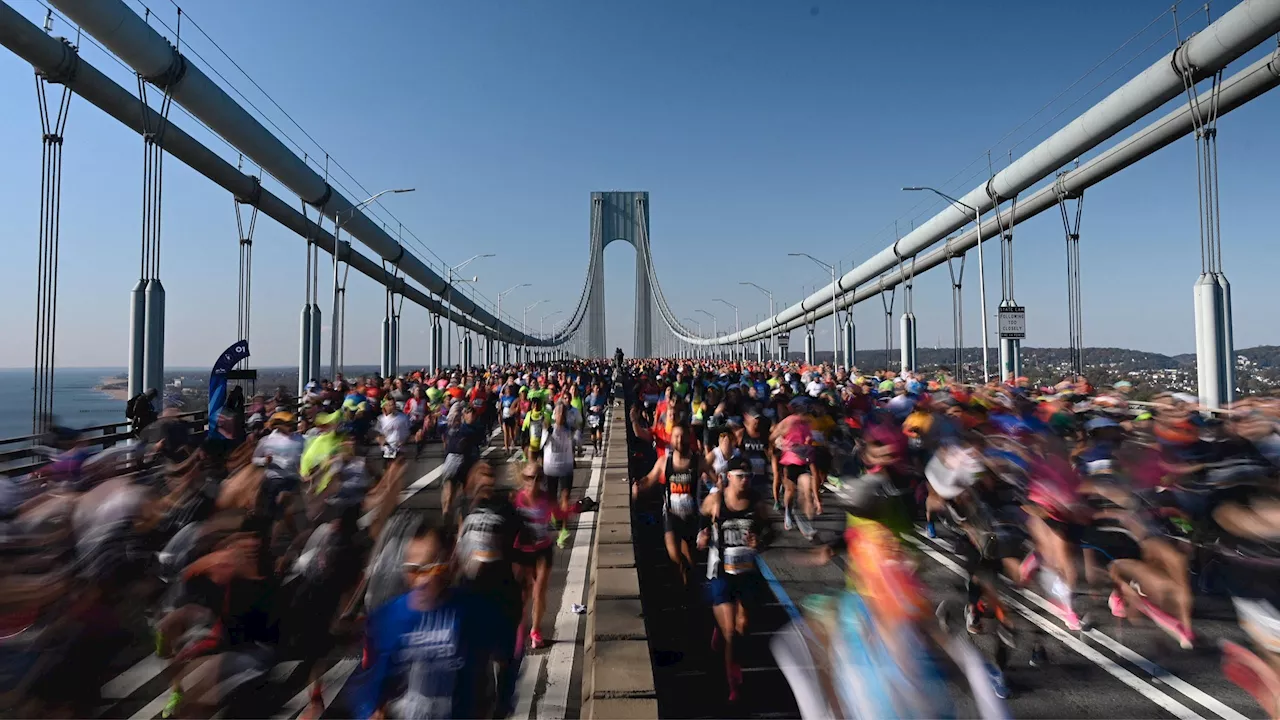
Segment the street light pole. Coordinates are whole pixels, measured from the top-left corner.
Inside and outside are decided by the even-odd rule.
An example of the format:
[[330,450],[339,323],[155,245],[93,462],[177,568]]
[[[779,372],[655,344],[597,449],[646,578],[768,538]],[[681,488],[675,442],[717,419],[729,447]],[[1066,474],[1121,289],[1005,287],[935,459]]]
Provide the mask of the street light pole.
[[[715,315],[712,314],[703,309],[698,309],[694,311],[710,317],[713,323],[713,336],[718,340],[719,336],[718,327],[718,320]],[[712,353],[713,357],[719,354],[719,342],[712,346]]]
[[[490,253],[475,255],[459,264],[448,268],[447,273],[446,301],[448,317],[447,338],[446,347],[448,352],[447,365],[452,367],[452,349],[453,321],[452,294],[454,274],[465,267],[476,259],[493,257],[497,255]],[[478,282],[478,276],[474,276],[469,282]]]
[[340,318],[338,317],[340,301],[340,287],[338,278],[341,228],[361,209],[386,194],[396,194],[413,192],[416,188],[397,188],[384,190],[374,194],[365,200],[351,207],[345,219],[340,218],[341,213],[335,213],[335,219],[333,263],[333,290],[331,320],[331,336],[330,373],[335,380],[338,372],[339,354],[339,348],[341,340]]
[[984,384],[989,382],[988,321],[987,314],[987,302],[985,288],[985,264],[983,258],[983,240],[981,236],[981,212],[976,208],[952,197],[934,188],[926,186],[903,187],[903,191],[929,191],[943,198],[962,211],[966,210],[973,213],[978,240],[979,280],[982,344],[983,378]]
[[[531,286],[531,283],[520,283],[504,291],[498,293],[497,298],[497,318],[499,323],[502,323],[501,310],[502,298],[506,295],[517,289]],[[508,360],[501,351],[504,346],[499,337],[496,341],[498,342],[500,360],[504,365]]]
[[[694,319],[687,317],[682,319],[683,321],[693,323],[696,329],[696,332],[699,337],[701,337],[701,327],[700,322]],[[694,346],[690,345],[689,350],[691,354],[695,354]]]
[[545,339],[545,320],[550,317],[560,314],[563,310],[557,310],[542,316],[540,322],[540,328],[539,335]]
[[[770,313],[771,329],[770,336],[771,340],[770,347],[771,355],[775,357],[778,353],[776,327],[776,317],[775,300],[773,294],[763,287],[755,283],[747,281],[742,281],[740,285],[749,285],[759,290],[768,296],[770,303]],[[777,359],[776,357],[771,359]]]
[[[735,324],[735,334],[740,334],[739,310],[737,306],[721,298],[713,298],[713,302],[719,302],[732,308],[734,312]],[[740,353],[735,352],[735,361]],[[738,347],[741,348],[740,341]]]
[[[837,272],[834,266],[824,262],[807,253],[788,253],[794,257],[805,257],[829,271],[831,276],[832,298],[833,344],[833,369],[839,366],[839,331],[837,305]],[[849,361],[846,357],[846,366]]]
[[[522,315],[522,327],[527,335],[530,330],[527,321],[528,312],[540,304],[549,301],[544,299],[535,302],[524,308]],[[526,356],[528,353],[528,348],[526,345]]]

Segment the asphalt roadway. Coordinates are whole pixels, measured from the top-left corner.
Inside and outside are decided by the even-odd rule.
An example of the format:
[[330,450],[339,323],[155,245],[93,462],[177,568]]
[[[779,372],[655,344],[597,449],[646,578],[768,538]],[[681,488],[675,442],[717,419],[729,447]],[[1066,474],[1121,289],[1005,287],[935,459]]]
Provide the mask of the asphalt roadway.
[[[522,719],[579,717],[585,616],[572,613],[571,606],[585,598],[587,568],[596,515],[593,511],[569,522],[573,537],[563,550],[555,551],[543,629],[549,647],[528,653],[522,668],[517,709],[512,717]],[[171,674],[167,662],[156,657],[143,636],[112,661],[111,680],[101,687],[103,699],[98,718],[158,719],[167,699]],[[258,694],[254,704],[264,717],[296,718],[309,701],[307,679],[295,662],[282,662],[272,668],[269,682]],[[414,461],[405,477],[406,489],[402,492],[401,509],[422,512],[432,519],[439,518],[442,448],[438,442],[425,447],[422,459]],[[349,717],[341,691],[359,663],[361,647],[353,644],[339,649],[322,661],[326,717]],[[597,496],[605,458],[594,458],[589,447],[575,469],[572,500],[584,495]],[[483,457],[495,466],[500,484],[506,476],[514,480],[515,464],[507,461],[499,434],[493,437]]]
[[[1195,648],[1183,651],[1152,623],[1119,625],[1106,608],[1107,590],[1081,588],[1077,609],[1098,618],[1095,628],[1085,632],[1069,632],[1042,594],[1006,586],[1004,594],[1016,617],[1016,646],[1005,677],[1011,692],[1007,708],[1015,718],[1217,718],[1239,720],[1264,716],[1252,698],[1222,675],[1218,641],[1228,640],[1247,645],[1227,597],[1198,595],[1194,614]],[[769,588],[749,612],[749,631],[736,648],[745,675],[738,702],[728,703],[721,653],[710,648],[711,618],[700,588],[685,592],[661,542],[661,517],[653,500],[636,503],[636,553],[650,637],[660,716],[675,718],[708,717],[737,718],[799,717],[795,700],[767,645],[774,633],[794,631],[789,622],[802,616],[797,609],[808,594],[837,592],[844,584],[842,557],[820,566],[804,562],[814,547],[796,531],[785,532],[779,515],[771,516],[773,539],[762,553],[762,572]],[[921,573],[935,607],[946,599],[960,609],[965,598],[962,562],[946,540],[930,540],[919,527],[911,542],[919,556]],[[824,494],[824,513],[813,521],[819,536],[842,533],[846,518],[835,493]],[[976,711],[965,690],[953,683],[959,717],[973,717]],[[1030,667],[1031,646],[1039,635],[1050,658],[1046,666]],[[997,641],[992,633],[971,636],[982,655],[992,659]],[[645,463],[635,456],[636,473]],[[699,578],[705,571],[705,564],[698,564]]]

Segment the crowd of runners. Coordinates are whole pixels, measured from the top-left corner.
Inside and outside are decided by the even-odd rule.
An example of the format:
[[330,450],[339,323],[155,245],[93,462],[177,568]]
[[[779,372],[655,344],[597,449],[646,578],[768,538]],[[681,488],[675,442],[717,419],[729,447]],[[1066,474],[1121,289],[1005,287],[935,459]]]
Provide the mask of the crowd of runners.
[[[322,673],[330,656],[363,646],[361,664],[328,712],[342,717],[507,717],[516,701],[516,678],[524,655],[545,646],[544,612],[553,553],[569,539],[569,518],[594,508],[590,497],[569,503],[575,462],[587,452],[602,452],[601,436],[614,382],[610,363],[577,361],[333,380],[308,383],[304,397],[260,396],[232,403],[196,433],[171,410],[141,414],[134,440],[104,449],[72,430],[57,428],[34,450],[48,459],[39,469],[0,476],[0,715],[23,717],[88,717],[100,713],[99,690],[130,647],[149,646],[167,662],[171,686],[162,717],[262,717],[276,665],[295,660],[311,686],[304,719],[326,713]],[[422,492],[439,492],[439,513],[399,507],[404,493],[420,484],[405,474],[424,453],[440,460]]]
[[[798,533],[811,549],[791,562],[839,563],[848,576],[848,587],[805,599],[802,631],[778,634],[771,644],[805,717],[937,717],[954,711],[947,680],[962,679],[982,716],[1005,717],[1006,673],[1016,665],[1035,667],[1048,662],[1042,629],[1018,623],[1004,600],[1022,587],[1046,594],[1064,629],[1080,632],[1108,617],[1167,635],[1174,649],[1196,647],[1195,598],[1207,594],[1229,596],[1251,647],[1220,641],[1222,670],[1274,719],[1280,712],[1280,590],[1280,399],[1245,399],[1225,412],[1208,412],[1186,394],[1162,394],[1143,404],[1132,400],[1130,383],[1095,389],[1082,376],[1041,388],[1022,378],[976,387],[956,383],[945,369],[931,373],[855,373],[793,364],[636,360],[627,365],[634,389],[630,420],[638,448],[657,451],[653,469],[634,478],[633,495],[660,493],[667,554],[686,584],[703,584],[714,622],[712,645],[722,649],[730,702],[738,697],[743,677],[734,655],[734,637],[750,631],[752,605],[768,594],[755,559],[779,533]],[[963,602],[935,604],[919,579],[921,537],[945,544],[963,559],[967,582]],[[825,512],[845,515],[843,534],[819,530],[814,523]],[[984,658],[968,635],[995,635],[995,651]],[[705,561],[706,578],[694,576]]]
[[[1196,597],[1229,595],[1249,646],[1221,642],[1222,668],[1274,718],[1280,715],[1280,491],[1280,401],[1253,398],[1211,414],[1180,393],[1134,403],[1127,383],[1095,390],[1083,377],[1040,388],[1020,379],[978,388],[954,382],[946,372],[862,374],[789,364],[613,359],[314,382],[302,398],[256,397],[216,417],[196,435],[170,410],[139,429],[135,441],[102,450],[68,429],[50,433],[41,469],[0,478],[0,710],[21,717],[94,715],[113,658],[142,633],[171,669],[165,717],[251,717],[273,664],[296,659],[309,675],[311,695],[303,718],[326,712],[321,662],[345,644],[363,645],[362,660],[331,712],[362,717],[505,717],[514,705],[517,672],[526,653],[542,647],[550,563],[575,514],[592,510],[590,499],[569,502],[577,458],[601,451],[606,409],[625,386],[632,444],[657,459],[631,479],[634,498],[659,496],[667,555],[687,588],[701,590],[715,623],[710,643],[722,653],[731,702],[744,682],[734,648],[766,594],[757,558],[783,533],[803,538],[797,562],[841,564],[848,585],[804,600],[804,622],[771,644],[805,717],[936,717],[954,712],[952,687],[966,687],[984,717],[1003,717],[1010,668],[1048,663],[1042,629],[1020,625],[1005,604],[1010,589],[1031,587],[1047,595],[1067,631],[1085,629],[1107,616],[1146,626],[1182,648],[1196,648]],[[963,602],[935,604],[920,579],[915,532],[948,544],[964,562],[967,584]],[[437,451],[440,513],[398,510],[412,460]],[[819,528],[823,514],[844,514],[842,534]],[[968,635],[992,634],[996,651],[983,656]]]

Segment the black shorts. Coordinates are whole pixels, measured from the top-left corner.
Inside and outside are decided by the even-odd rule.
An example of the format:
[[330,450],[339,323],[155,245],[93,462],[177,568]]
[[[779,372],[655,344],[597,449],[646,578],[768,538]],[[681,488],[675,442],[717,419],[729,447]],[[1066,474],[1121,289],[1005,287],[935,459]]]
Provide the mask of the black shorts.
[[1108,563],[1116,560],[1127,559],[1140,559],[1142,555],[1138,539],[1127,530],[1119,526],[1112,525],[1092,526],[1083,528],[1079,543],[1081,547],[1094,550],[1103,555]]
[[544,560],[549,563],[552,561],[554,546],[549,545],[543,549],[530,551],[517,550],[514,555],[514,559],[516,564],[522,567],[534,568],[540,560]]
[[502,420],[504,426],[513,428],[517,426],[519,419],[516,415],[512,415],[504,418]]
[[1056,518],[1043,518],[1046,525],[1058,535],[1072,545],[1079,545],[1085,526],[1060,520]]
[[571,489],[573,476],[572,472],[566,475],[556,476],[546,475],[547,491],[554,496],[562,492],[568,493]]
[[713,607],[734,602],[740,602],[746,605],[751,603],[753,599],[760,595],[763,581],[758,572],[748,572],[732,575],[723,572],[708,580],[706,588],[708,603]]
[[687,518],[683,518],[664,508],[663,514],[664,532],[674,534],[679,538],[692,542],[696,540],[701,528],[701,519],[699,515],[694,514]]
[[809,465],[782,465],[781,467],[785,478],[794,483],[803,475],[811,473]]

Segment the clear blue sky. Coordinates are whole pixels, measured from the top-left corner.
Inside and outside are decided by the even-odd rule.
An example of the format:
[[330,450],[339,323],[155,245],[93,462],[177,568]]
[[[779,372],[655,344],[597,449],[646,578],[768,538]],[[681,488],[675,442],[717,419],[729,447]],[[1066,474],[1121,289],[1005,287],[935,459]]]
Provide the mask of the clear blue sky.
[[[937,208],[900,186],[944,183],[993,145],[998,170],[1011,146],[1061,110],[1063,114],[1013,150],[1020,153],[1174,47],[1167,16],[1010,138],[996,142],[1167,8],[1170,0],[1089,0],[1070,5],[1034,2],[834,2],[653,0],[637,3],[548,0],[537,2],[278,0],[187,0],[183,8],[369,190],[414,186],[417,193],[387,198],[385,205],[444,259],[455,263],[479,251],[499,254],[472,266],[486,295],[527,280],[536,286],[510,295],[504,310],[547,299],[540,311],[572,310],[587,263],[589,193],[608,188],[651,192],[653,253],[667,298],[686,317],[701,307],[732,323],[716,295],[741,305],[744,324],[767,310],[767,299],[737,281],[757,281],[792,303],[825,278],[820,270],[785,253],[800,250],[849,266],[892,242],[893,224]],[[1088,192],[1083,229],[1085,342],[1173,353],[1193,351],[1192,286],[1199,270],[1193,145],[1185,140]],[[67,366],[120,366],[126,362],[128,292],[138,274],[142,140],[95,108],[77,99],[66,131],[58,363]],[[168,289],[167,360],[170,365],[208,365],[235,337],[236,225],[229,195],[171,158],[166,166],[162,276]],[[1280,342],[1274,317],[1276,117],[1280,99],[1274,92],[1222,119],[1220,139],[1225,265],[1234,288],[1236,347]],[[0,366],[31,366],[33,341],[40,134],[30,67],[0,49],[0,212],[6,271]],[[303,240],[263,217],[256,232],[252,346],[257,365],[296,362],[297,320],[303,293]],[[1017,229],[1017,299],[1028,308],[1028,345],[1065,346],[1067,339],[1061,219],[1047,212]],[[634,251],[617,243],[605,254],[610,345],[630,349]],[[347,361],[375,363],[382,296],[376,284],[351,275]],[[941,268],[916,282],[921,344],[951,343],[948,282]],[[182,38],[313,153],[320,152],[191,28]],[[404,354],[409,363],[425,362],[426,312],[406,307]],[[883,311],[875,299],[858,307],[860,347],[883,346]],[[85,42],[84,57],[129,88],[134,77]],[[968,339],[977,339],[976,259],[966,273]],[[986,158],[943,188],[958,195],[985,180]],[[175,109],[172,119],[234,161],[235,154]],[[998,250],[991,243],[987,260],[991,298],[998,301]],[[15,7],[38,23],[45,10],[33,0],[17,0]],[[176,14],[168,0],[146,0],[170,26]],[[1190,30],[1205,24],[1189,5],[1182,14]],[[829,323],[819,324],[819,347],[830,347]]]

